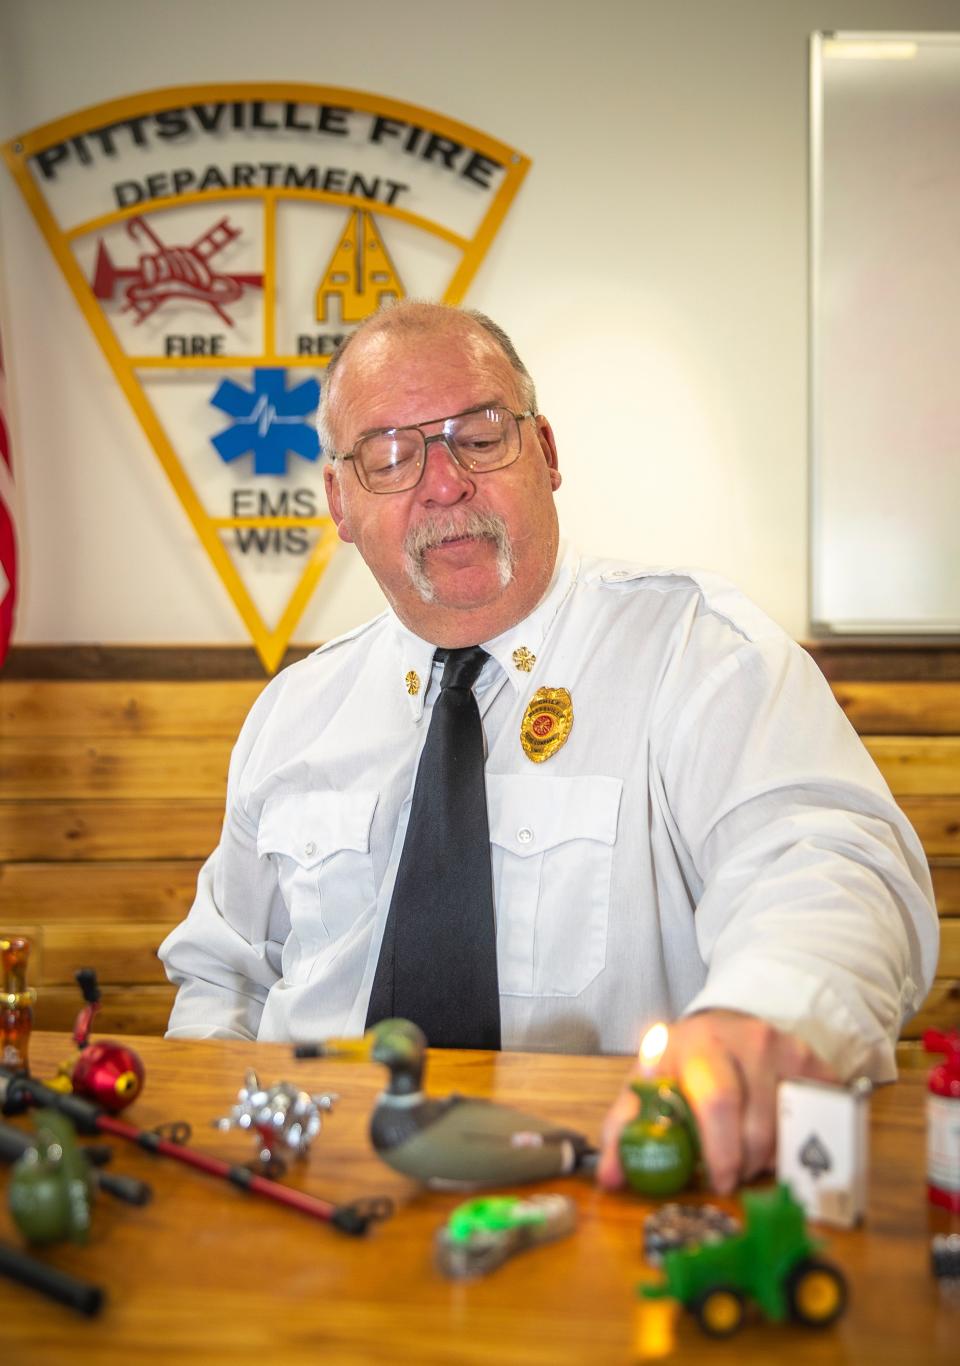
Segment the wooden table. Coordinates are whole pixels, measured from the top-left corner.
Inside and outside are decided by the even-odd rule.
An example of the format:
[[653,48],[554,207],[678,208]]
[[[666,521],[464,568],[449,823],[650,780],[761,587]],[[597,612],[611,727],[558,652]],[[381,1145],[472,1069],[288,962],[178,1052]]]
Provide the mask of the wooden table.
[[[179,1118],[193,1125],[193,1146],[241,1163],[254,1154],[249,1135],[213,1131],[209,1122],[230,1110],[249,1065],[266,1083],[292,1079],[310,1091],[335,1090],[342,1096],[304,1163],[285,1179],[316,1195],[340,1201],[386,1193],[397,1203],[396,1215],[359,1240],[117,1139],[112,1168],[151,1181],[156,1198],[141,1210],[99,1195],[89,1245],[60,1244],[41,1253],[50,1263],[108,1287],[109,1301],[100,1317],[89,1321],[10,1282],[0,1281],[0,1358],[5,1366],[127,1366],[132,1363],[236,1362],[371,1363],[589,1363],[635,1362],[636,1285],[642,1271],[642,1225],[650,1207],[632,1196],[605,1194],[579,1176],[542,1187],[573,1195],[580,1211],[577,1233],[553,1245],[527,1251],[482,1280],[447,1282],[432,1266],[433,1233],[464,1195],[428,1193],[384,1166],[368,1147],[365,1122],[385,1074],[373,1064],[293,1060],[288,1046],[132,1038],[146,1065],[147,1087],[125,1116],[140,1128]],[[929,1237],[960,1225],[926,1202],[924,1178],[924,1078],[915,1074],[873,1096],[869,1216],[860,1231],[824,1230],[831,1256],[848,1274],[852,1302],[842,1322],[823,1333],[751,1320],[733,1340],[706,1340],[688,1315],[680,1316],[674,1361],[712,1363],[923,1363],[960,1361],[960,1301],[949,1300],[929,1271]],[[625,1070],[625,1060],[524,1054],[436,1053],[428,1068],[428,1089],[496,1097],[595,1135]],[[67,1034],[34,1035],[30,1049],[33,1074],[47,1078],[71,1051]],[[20,1243],[3,1200],[0,1239]]]

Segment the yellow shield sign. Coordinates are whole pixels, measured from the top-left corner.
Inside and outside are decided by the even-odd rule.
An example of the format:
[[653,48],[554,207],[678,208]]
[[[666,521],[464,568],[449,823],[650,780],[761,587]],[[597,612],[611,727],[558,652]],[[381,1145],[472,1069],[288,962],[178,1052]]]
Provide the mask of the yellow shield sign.
[[169,88],[107,103],[28,132],[4,146],[4,155],[57,261],[269,672],[274,671],[337,542],[325,507],[314,417],[324,368],[339,339],[385,300],[409,296],[460,302],[530,166],[526,156],[481,132],[421,108],[363,92],[283,83]]

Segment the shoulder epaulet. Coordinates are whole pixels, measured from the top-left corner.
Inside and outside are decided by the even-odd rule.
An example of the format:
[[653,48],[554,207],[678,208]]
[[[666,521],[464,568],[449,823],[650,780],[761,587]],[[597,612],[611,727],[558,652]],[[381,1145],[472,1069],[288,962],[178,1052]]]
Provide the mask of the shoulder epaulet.
[[389,613],[385,611],[376,617],[332,639],[317,647],[308,657],[312,657],[329,652],[349,642],[369,633],[387,617]]
[[685,589],[698,595],[705,611],[727,623],[747,640],[756,641],[782,636],[784,632],[764,611],[724,577],[705,570],[683,567],[666,567],[623,564],[600,566],[593,576],[607,588],[629,588],[647,586],[659,592],[681,591]]

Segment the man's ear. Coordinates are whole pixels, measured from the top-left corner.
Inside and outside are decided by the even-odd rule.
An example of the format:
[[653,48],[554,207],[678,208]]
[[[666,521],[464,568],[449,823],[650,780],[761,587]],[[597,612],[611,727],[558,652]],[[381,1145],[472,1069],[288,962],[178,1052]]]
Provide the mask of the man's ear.
[[551,486],[554,492],[560,487],[562,477],[559,471],[557,450],[555,437],[549,422],[544,416],[538,414],[535,420],[538,440],[549,470]]
[[348,525],[344,511],[339,473],[329,462],[323,469],[324,483],[329,512],[335,524],[339,538],[346,543],[353,543],[353,538]]

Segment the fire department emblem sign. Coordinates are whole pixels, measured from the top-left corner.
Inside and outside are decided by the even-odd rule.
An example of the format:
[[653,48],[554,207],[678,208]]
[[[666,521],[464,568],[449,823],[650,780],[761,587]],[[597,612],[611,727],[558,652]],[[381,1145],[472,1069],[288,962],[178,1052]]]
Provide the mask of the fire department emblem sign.
[[352,90],[300,85],[250,84],[159,90],[104,104],[25,133],[2,148],[8,165],[96,337],[269,672],[277,669],[292,633],[338,542],[324,503],[315,417],[326,363],[339,340],[385,300],[407,296],[460,302],[531,164],[522,153],[474,129],[422,108]]

